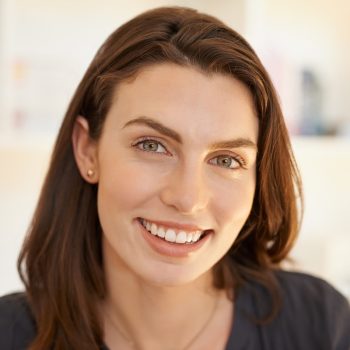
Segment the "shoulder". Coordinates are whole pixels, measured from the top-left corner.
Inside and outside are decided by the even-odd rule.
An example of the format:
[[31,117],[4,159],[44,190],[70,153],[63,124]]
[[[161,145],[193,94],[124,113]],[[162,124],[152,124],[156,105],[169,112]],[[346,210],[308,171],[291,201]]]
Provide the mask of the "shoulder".
[[285,292],[289,295],[297,295],[302,294],[310,297],[315,298],[316,301],[321,299],[324,300],[323,297],[334,300],[338,299],[344,301],[346,300],[343,295],[336,290],[333,286],[326,281],[321,278],[305,273],[292,271],[276,270],[274,273],[278,281],[281,288]]
[[322,279],[305,273],[279,270],[274,273],[275,274],[282,292],[282,298],[286,306],[292,307],[297,309],[300,307],[316,308],[318,315],[322,311],[330,314],[334,313],[337,309],[343,309],[345,313],[349,313],[349,301],[329,283]]
[[303,273],[297,272],[290,272],[280,270],[275,272],[280,287],[282,300],[281,310],[274,323],[276,327],[285,327],[288,331],[288,335],[295,344],[296,348],[310,342],[310,344],[317,344],[317,349],[331,349],[348,350],[350,347],[350,308],[348,300],[331,285],[327,282],[320,278]]
[[13,293],[0,297],[0,349],[5,350],[11,350],[24,349],[29,342],[33,339],[35,332],[35,324],[28,305],[27,299],[24,293]]

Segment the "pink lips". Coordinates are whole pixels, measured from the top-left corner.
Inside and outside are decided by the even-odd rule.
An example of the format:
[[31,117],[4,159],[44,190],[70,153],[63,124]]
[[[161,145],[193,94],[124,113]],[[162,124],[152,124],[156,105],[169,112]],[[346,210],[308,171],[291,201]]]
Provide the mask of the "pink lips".
[[[163,239],[153,235],[147,231],[145,227],[137,220],[138,225],[144,238],[151,248],[157,253],[171,257],[185,257],[190,255],[201,248],[205,244],[206,244],[211,237],[211,232],[198,241],[194,243],[188,244],[181,244],[169,242]],[[199,230],[199,228],[192,225],[182,225],[174,224],[167,222],[154,222],[157,224],[162,225],[166,227],[171,227],[179,229],[194,230]]]
[[192,224],[181,224],[173,222],[167,221],[161,221],[147,220],[146,218],[146,220],[156,224],[158,227],[161,226],[168,228],[174,228],[180,230],[189,231],[187,232],[196,231],[202,231],[206,230],[202,228]]

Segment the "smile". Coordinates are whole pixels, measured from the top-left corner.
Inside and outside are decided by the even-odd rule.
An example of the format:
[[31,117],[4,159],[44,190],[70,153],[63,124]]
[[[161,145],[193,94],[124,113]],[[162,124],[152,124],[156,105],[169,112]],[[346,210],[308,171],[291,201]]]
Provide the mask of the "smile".
[[175,228],[166,228],[155,223],[140,218],[139,221],[144,226],[146,230],[154,236],[156,236],[168,242],[180,244],[192,244],[198,242],[201,238],[205,236],[208,230],[202,231],[197,230],[193,231],[180,230]]

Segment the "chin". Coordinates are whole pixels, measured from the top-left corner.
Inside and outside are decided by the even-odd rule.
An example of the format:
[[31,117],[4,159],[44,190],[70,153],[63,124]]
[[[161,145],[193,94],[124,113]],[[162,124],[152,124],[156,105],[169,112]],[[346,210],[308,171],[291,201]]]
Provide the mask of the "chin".
[[171,266],[167,268],[163,266],[158,269],[161,269],[161,273],[151,272],[148,274],[143,276],[143,280],[151,285],[159,287],[177,287],[186,285],[194,282],[198,282],[199,280],[204,279],[210,278],[211,274],[211,270],[207,271],[189,271],[189,268],[184,266],[181,267],[177,266]]

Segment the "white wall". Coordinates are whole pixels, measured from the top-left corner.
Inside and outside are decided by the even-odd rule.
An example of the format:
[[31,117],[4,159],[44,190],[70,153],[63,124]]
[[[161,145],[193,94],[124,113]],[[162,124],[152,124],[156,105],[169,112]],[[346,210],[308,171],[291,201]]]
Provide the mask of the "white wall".
[[302,177],[305,194],[305,209],[303,223],[298,241],[291,255],[295,260],[295,265],[291,268],[304,270],[316,275],[322,276],[333,283],[339,288],[350,298],[350,258],[349,254],[350,240],[350,223],[349,219],[350,197],[350,140],[339,138],[293,138],[293,146]]
[[0,130],[3,134],[9,132],[10,126],[10,115],[13,104],[13,91],[11,71],[11,65],[14,24],[12,19],[13,17],[13,3],[9,0],[0,0]]
[[23,138],[18,142],[11,140],[4,140],[3,137],[0,141],[0,164],[2,164],[0,175],[0,276],[2,276],[0,283],[0,295],[18,289],[23,289],[16,271],[16,262],[22,243],[33,213],[49,159],[50,144],[51,140],[39,139],[33,139],[27,140]]

